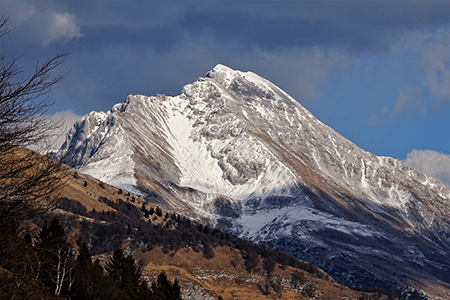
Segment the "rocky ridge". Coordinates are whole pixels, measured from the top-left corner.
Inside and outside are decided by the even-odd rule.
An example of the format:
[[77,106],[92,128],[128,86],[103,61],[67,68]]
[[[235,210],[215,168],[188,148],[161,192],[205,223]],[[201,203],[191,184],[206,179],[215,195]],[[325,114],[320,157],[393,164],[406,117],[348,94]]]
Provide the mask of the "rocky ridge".
[[333,276],[350,286],[366,284],[407,290],[411,285],[427,294],[425,280],[436,282],[448,293],[450,289],[450,264],[446,258],[450,255],[450,191],[448,187],[392,158],[376,156],[361,149],[321,122],[291,97],[273,84],[253,73],[235,71],[219,64],[204,77],[184,87],[181,94],[177,97],[132,95],[106,112],[93,112],[81,118],[70,131],[57,156],[64,157],[67,164],[108,183],[127,189],[196,219],[206,221],[220,228],[249,239],[288,251],[323,268]]

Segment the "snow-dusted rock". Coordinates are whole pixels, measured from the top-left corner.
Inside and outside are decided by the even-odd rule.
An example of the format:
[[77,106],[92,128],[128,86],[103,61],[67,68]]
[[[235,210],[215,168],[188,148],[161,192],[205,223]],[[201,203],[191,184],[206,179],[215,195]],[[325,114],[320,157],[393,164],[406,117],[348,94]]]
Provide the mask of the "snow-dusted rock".
[[250,239],[283,249],[320,266],[349,285],[370,284],[397,286],[404,284],[419,286],[422,279],[427,278],[448,287],[450,281],[450,239],[450,191],[448,187],[392,158],[376,156],[361,149],[321,122],[291,97],[272,83],[251,72],[239,72],[219,64],[204,77],[184,87],[181,94],[177,97],[132,95],[106,113],[93,112],[81,118],[72,128],[58,154],[65,157],[68,164],[105,182],[154,198],[180,213],[210,222],[221,228]]

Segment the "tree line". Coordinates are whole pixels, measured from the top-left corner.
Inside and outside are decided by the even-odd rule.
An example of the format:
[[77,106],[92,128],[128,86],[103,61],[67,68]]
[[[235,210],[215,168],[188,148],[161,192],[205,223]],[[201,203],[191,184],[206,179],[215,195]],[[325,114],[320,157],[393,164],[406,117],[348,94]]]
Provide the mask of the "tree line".
[[[130,247],[136,249],[144,244],[149,251],[154,247],[160,247],[165,251],[176,251],[181,248],[186,247],[192,248],[194,251],[201,252],[206,259],[210,259],[215,256],[214,249],[218,246],[226,246],[240,250],[243,258],[243,267],[249,272],[263,272],[270,275],[273,271],[276,264],[283,266],[290,266],[301,269],[322,279],[327,279],[328,275],[312,264],[297,259],[293,256],[279,250],[269,248],[238,237],[228,233],[191,220],[176,213],[163,212],[158,206],[154,209],[147,210],[144,204],[139,208],[132,204],[119,198],[114,201],[104,197],[99,197],[99,201],[111,207],[115,211],[86,211],[79,202],[65,198],[60,200],[62,206],[69,210],[72,209],[77,212],[82,211],[85,216],[104,222],[93,222],[73,218],[71,227],[79,227],[82,236],[88,240],[94,255],[112,251],[125,239],[130,239]],[[153,211],[153,215],[158,216],[157,220],[149,219],[144,222],[143,217]]]

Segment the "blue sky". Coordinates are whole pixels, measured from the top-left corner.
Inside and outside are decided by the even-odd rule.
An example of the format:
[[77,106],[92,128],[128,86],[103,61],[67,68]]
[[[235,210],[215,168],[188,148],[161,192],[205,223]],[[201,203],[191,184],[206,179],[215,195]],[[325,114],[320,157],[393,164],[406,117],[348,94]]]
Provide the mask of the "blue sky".
[[67,79],[53,88],[49,95],[57,101],[51,110],[59,116],[65,115],[68,122],[92,110],[109,110],[113,104],[123,101],[128,94],[155,95],[159,93],[178,95],[185,84],[193,82],[219,63],[244,71],[250,70],[270,80],[291,95],[323,122],[327,124],[365,150],[381,155],[404,160],[415,149],[433,151],[423,152],[422,164],[431,164],[425,157],[428,152],[450,161],[450,1],[179,1],[0,1],[0,14],[10,18],[8,24],[14,31],[0,40],[0,50],[7,54],[25,54],[21,60],[25,73],[34,67],[37,59],[44,60],[57,53],[72,52],[58,71],[63,72],[70,70]]

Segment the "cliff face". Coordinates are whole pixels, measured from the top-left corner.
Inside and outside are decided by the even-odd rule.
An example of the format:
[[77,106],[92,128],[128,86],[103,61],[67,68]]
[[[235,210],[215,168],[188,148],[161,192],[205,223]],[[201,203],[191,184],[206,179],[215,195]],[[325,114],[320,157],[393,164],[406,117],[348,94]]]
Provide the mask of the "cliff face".
[[318,120],[295,100],[270,82],[250,72],[240,72],[218,65],[204,77],[184,87],[181,94],[177,97],[132,95],[106,113],[93,112],[83,117],[75,124],[57,155],[65,157],[68,164],[103,181],[153,199],[182,214],[205,221],[246,238],[280,248],[320,266],[350,286],[356,286],[363,283],[390,286],[422,286],[425,279],[437,282],[448,288],[450,284],[450,264],[446,258],[450,256],[450,191],[448,187],[392,158],[376,156],[361,149]]

